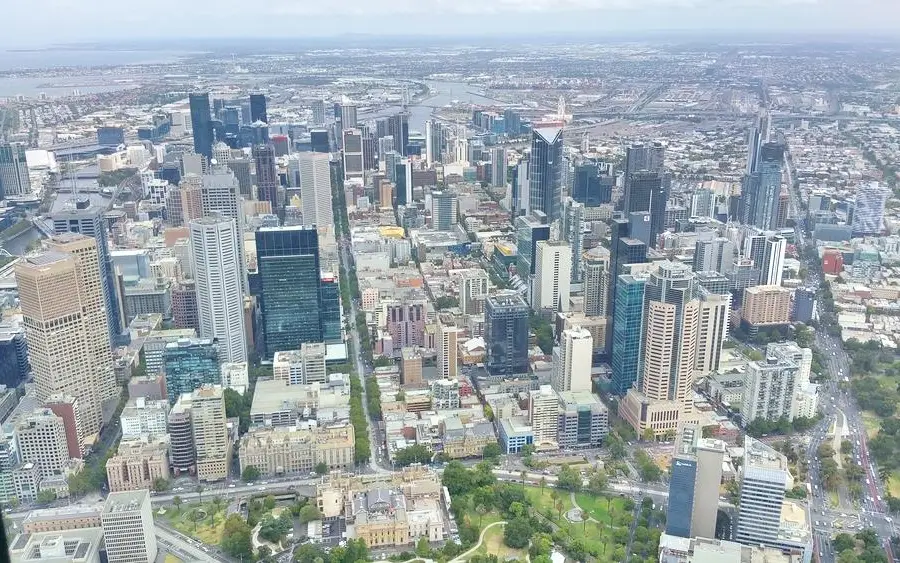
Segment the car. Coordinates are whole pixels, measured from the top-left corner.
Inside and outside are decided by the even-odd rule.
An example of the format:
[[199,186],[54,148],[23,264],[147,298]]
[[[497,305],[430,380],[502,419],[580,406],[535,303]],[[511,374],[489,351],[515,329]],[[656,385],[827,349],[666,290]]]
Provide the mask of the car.
[[230,484],[229,483],[228,488],[234,488],[237,486],[234,484]]

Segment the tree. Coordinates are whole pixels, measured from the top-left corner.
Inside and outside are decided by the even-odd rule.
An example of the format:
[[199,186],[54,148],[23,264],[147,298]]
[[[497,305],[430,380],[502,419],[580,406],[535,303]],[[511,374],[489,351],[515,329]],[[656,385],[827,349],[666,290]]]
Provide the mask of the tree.
[[270,511],[274,509],[276,505],[276,501],[273,495],[267,495],[263,501],[263,507],[266,511]]
[[416,555],[423,558],[428,558],[431,554],[431,550],[429,542],[427,536],[422,535],[419,539],[416,544],[415,551]]
[[327,471],[329,470],[328,465],[324,462],[320,462],[315,465],[315,466],[314,470],[316,474],[320,475],[324,475],[329,472]]
[[152,487],[153,491],[160,492],[168,490],[170,486],[169,481],[164,478],[160,477],[153,480]]
[[455,307],[458,307],[459,304],[458,299],[452,296],[442,296],[434,299],[434,306],[436,310],[443,310]]
[[601,495],[606,490],[608,483],[607,475],[602,470],[596,469],[590,474],[588,485],[588,490],[595,495]]
[[450,461],[443,470],[442,483],[448,490],[453,497],[466,494],[472,489],[473,485],[472,474],[458,461]]
[[488,443],[484,448],[482,453],[482,457],[486,460],[490,460],[495,463],[502,453],[499,443]]
[[36,498],[37,502],[43,504],[49,503],[54,501],[57,499],[57,495],[54,490],[41,490],[37,493]]
[[260,477],[260,470],[255,466],[249,465],[243,468],[241,475],[241,479],[245,482],[252,482],[257,481]]
[[479,529],[481,528],[481,524],[483,516],[489,511],[488,507],[487,507],[483,504],[478,504],[475,508],[476,513],[480,514],[479,515]]
[[526,518],[519,517],[513,519],[505,525],[504,534],[504,543],[509,547],[519,549],[525,548],[529,542],[533,531],[529,522]]
[[642,433],[642,440],[650,442],[651,441],[655,441],[655,434],[653,430],[654,429],[647,427]]
[[252,557],[251,528],[243,519],[239,514],[232,514],[226,519],[221,541],[220,546],[224,552],[233,557],[238,558],[245,558],[249,561]]
[[541,490],[541,497],[543,494],[544,489],[547,484],[547,479],[543,475],[540,479],[539,483]]
[[832,542],[832,545],[836,553],[841,553],[849,549],[854,549],[856,545],[856,540],[849,534],[845,533],[841,533],[836,536]]
[[288,512],[284,512],[280,517],[276,518],[270,515],[266,515],[260,525],[259,536],[272,543],[277,543],[281,541],[293,527],[292,519]]
[[204,487],[199,484],[195,487],[195,491],[198,495],[198,499],[202,504],[202,492],[204,491]]
[[589,515],[586,510],[581,510],[580,513],[580,518],[583,524],[583,531],[586,531],[586,524],[589,519]]
[[557,486],[561,489],[569,491],[579,491],[582,487],[582,479],[579,473],[575,470],[568,466],[563,466],[558,475]]
[[306,523],[311,521],[320,520],[322,517],[322,515],[318,508],[313,504],[308,504],[301,508],[298,516],[301,523]]
[[179,495],[174,495],[172,502],[178,512],[182,503],[182,499]]
[[420,444],[416,444],[396,451],[394,456],[394,460],[399,466],[403,467],[415,463],[426,463],[430,461],[433,453],[427,446]]
[[624,442],[617,432],[612,432],[608,435],[607,442],[607,447],[610,457],[614,460],[624,459],[627,453]]

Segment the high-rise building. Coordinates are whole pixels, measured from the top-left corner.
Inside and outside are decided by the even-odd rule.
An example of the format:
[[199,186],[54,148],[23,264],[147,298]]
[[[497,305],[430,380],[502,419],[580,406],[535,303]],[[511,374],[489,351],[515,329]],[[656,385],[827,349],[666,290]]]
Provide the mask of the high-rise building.
[[539,211],[529,215],[516,217],[514,226],[516,230],[518,254],[517,261],[517,268],[519,277],[528,282],[536,271],[536,263],[535,259],[537,248],[537,244],[541,241],[547,241],[550,237],[550,226],[544,213]]
[[362,133],[358,128],[346,128],[342,130],[343,148],[344,180],[348,180],[352,178],[362,178],[364,174],[364,151]]
[[91,368],[96,374],[94,379],[100,387],[100,399],[105,401],[119,397],[119,391],[114,374],[112,352],[109,339],[109,319],[102,290],[102,279],[103,265],[99,251],[99,241],[82,234],[67,232],[53,236],[48,243],[48,248],[53,251],[70,255],[74,257],[79,278],[79,287],[82,294],[82,303],[83,317],[88,334],[89,351]]
[[242,288],[242,248],[237,226],[233,219],[219,216],[201,218],[191,222],[189,227],[197,298],[198,317],[201,337],[218,340],[220,360],[227,362],[246,362],[247,354]]
[[792,318],[796,322],[808,323],[816,317],[816,290],[808,287],[800,287],[795,290],[794,295],[794,308]]
[[779,195],[780,195],[785,148],[784,144],[767,142],[760,147],[755,171],[751,171],[744,181],[741,198],[741,217],[744,224],[753,225],[761,229],[772,230],[776,228]]
[[529,418],[534,436],[533,441],[536,447],[544,447],[549,449],[558,448],[559,398],[555,390],[549,385],[541,385],[538,389],[529,391]]
[[616,286],[616,300],[615,318],[613,324],[612,349],[612,388],[616,394],[624,396],[637,380],[640,369],[642,345],[643,311],[644,294],[647,276],[634,274],[622,274]]
[[214,134],[212,124],[209,94],[205,93],[200,94],[190,93],[189,100],[194,151],[196,154],[204,156],[208,161],[212,159],[213,138]]
[[514,292],[504,292],[487,298],[485,302],[485,367],[491,375],[511,376],[528,373],[528,355],[530,311],[527,304],[519,294]]
[[743,324],[756,328],[767,326],[779,326],[788,324],[790,320],[790,307],[791,289],[780,286],[754,286],[745,289],[741,311]]
[[395,160],[393,168],[395,188],[394,193],[394,207],[407,206],[413,204],[412,173],[411,160],[404,158]]
[[726,289],[722,292],[713,292],[703,286],[704,282],[700,281],[699,295],[701,300],[700,309],[700,329],[697,344],[696,369],[698,376],[705,376],[719,369],[722,348],[727,337],[730,316],[731,294]]
[[775,236],[766,239],[762,261],[760,268],[760,285],[767,285],[780,286],[782,282],[787,242],[783,237]]
[[279,181],[276,166],[274,146],[267,144],[257,144],[252,149],[252,154],[255,165],[256,175],[256,182],[258,190],[258,199],[261,201],[269,201],[272,205],[273,211],[278,209],[278,191]]
[[[432,120],[427,120],[425,123],[426,133],[426,164],[430,167],[436,163],[441,163],[443,160],[444,146],[444,134],[443,125],[440,121]],[[393,145],[393,137],[390,137],[392,143]]]
[[100,273],[100,285],[102,291],[109,332],[109,339],[113,342],[122,331],[119,312],[119,302],[115,297],[115,286],[113,269],[108,248],[107,235],[107,224],[103,217],[104,209],[98,206],[94,206],[88,197],[78,197],[65,204],[62,210],[51,213],[54,234],[58,235],[69,232],[82,234],[96,240]]
[[70,459],[68,451],[65,429],[63,419],[58,416],[49,408],[40,408],[19,419],[13,430],[19,458],[22,463],[34,463],[39,465],[42,477],[47,478],[62,474]]
[[536,266],[532,302],[532,308],[537,311],[546,309],[556,312],[569,310],[569,304],[571,280],[571,248],[567,242],[561,241],[541,241],[537,243],[535,259]]
[[[616,287],[619,277],[624,271],[624,267],[630,264],[646,263],[648,246],[638,239],[625,235],[621,237],[611,238],[610,266],[611,280],[609,315],[615,319],[616,295]],[[613,221],[612,226],[612,233],[629,231],[627,224],[623,225],[621,221]]]
[[440,378],[455,380],[458,374],[458,350],[457,346],[460,329],[454,326],[449,326],[442,323],[439,326],[439,341],[437,345],[437,362],[438,374]]
[[585,208],[584,204],[577,202],[571,198],[566,198],[563,206],[563,210],[561,218],[561,234],[563,239],[568,242],[571,250],[572,261],[571,268],[572,283],[579,283],[583,280],[582,261],[584,234],[584,218]]
[[331,153],[331,135],[327,129],[312,129],[310,132],[310,143],[312,152],[327,153]]
[[330,227],[334,224],[330,162],[330,156],[326,153],[307,152],[299,154],[299,160],[301,195],[302,209],[304,224],[325,227]]
[[741,416],[743,424],[747,424],[758,419],[776,421],[783,417],[791,420],[796,410],[795,403],[800,386],[800,365],[788,356],[779,354],[774,350],[767,350],[764,360],[749,362],[744,374],[743,397],[741,404]]
[[343,324],[341,312],[340,286],[337,277],[331,272],[322,272],[320,279],[319,291],[320,299],[320,319],[322,330],[322,340],[327,344],[338,344],[343,342],[341,331]]
[[302,343],[299,350],[280,351],[275,353],[273,359],[273,379],[285,382],[286,385],[306,385],[314,383],[325,383],[327,376],[325,361],[326,357],[326,347],[324,343]]
[[30,195],[32,191],[26,159],[26,145],[19,143],[0,143],[0,200],[12,197]]
[[196,456],[196,464],[197,478],[201,481],[218,481],[228,477],[231,454],[231,447],[226,420],[225,405],[222,386],[216,385],[208,385],[195,390],[191,396],[191,416]]
[[395,149],[403,156],[407,156],[407,147],[409,143],[409,112],[403,111],[390,117],[388,121],[387,135],[393,136]]
[[267,102],[265,94],[250,94],[249,98],[250,102],[250,119],[251,123],[258,122],[268,123],[267,108]]
[[94,357],[96,333],[92,329],[87,318],[86,288],[82,288],[83,279],[79,272],[78,263],[74,255],[50,252],[41,255],[24,258],[17,264],[15,269],[21,309],[25,322],[29,356],[39,399],[44,400],[55,394],[70,395],[77,399],[79,407],[80,429],[79,441],[83,450],[99,432],[102,424],[102,404],[105,385],[99,379],[100,373],[93,365],[94,360],[103,363],[104,359]]
[[695,243],[695,247],[693,263],[693,269],[696,272],[707,271],[714,271],[724,274],[730,272],[734,265],[735,251],[734,245],[729,239],[722,237],[705,240],[699,240]]
[[[877,235],[883,231],[885,205],[891,191],[877,182],[872,182],[867,185],[857,187],[853,217],[853,236]],[[0,148],[0,163],[2,163],[2,148]],[[2,184],[2,172],[0,172],[0,184]]]
[[357,115],[357,106],[346,100],[339,105],[339,120],[341,124],[341,128],[345,130],[347,129],[356,128],[358,124]]
[[421,353],[418,348],[403,348],[401,352],[401,384],[407,386],[421,386],[424,380],[422,372],[423,360]]
[[489,280],[487,273],[481,268],[463,271],[459,278],[459,307],[463,314],[472,315],[476,315],[484,312],[484,304],[488,294]]
[[191,174],[183,177],[177,187],[168,191],[166,204],[168,220],[171,225],[176,227],[185,225],[191,221],[203,216],[202,195],[202,177]]
[[531,151],[528,168],[529,184],[529,203],[531,211],[538,210],[546,214],[550,223],[560,218],[560,208],[562,188],[561,170],[562,166],[563,130],[558,127],[538,127],[533,130]]
[[725,450],[725,443],[719,440],[701,438],[699,428],[695,426],[686,426],[681,439],[676,444],[676,451],[670,466],[669,495],[667,509],[666,534],[687,538],[700,537],[714,537],[718,512],[719,494]]
[[595,394],[585,391],[580,392],[557,392],[559,399],[559,407],[558,444],[560,449],[589,448],[600,447],[607,437],[609,430],[609,413],[607,408]]
[[241,196],[247,199],[251,199],[252,190],[251,159],[244,157],[238,158],[230,158],[227,165],[237,179]]
[[560,345],[553,350],[553,369],[552,386],[557,392],[568,391],[578,392],[583,391],[592,392],[591,368],[592,364],[593,340],[590,332],[581,327],[575,327],[561,331]]
[[106,497],[101,514],[101,526],[103,530],[103,537],[108,563],[153,563],[156,559],[158,550],[149,491],[145,489],[136,491],[112,492]]
[[586,316],[606,316],[609,298],[610,282],[610,252],[602,247],[597,247],[583,253],[582,263],[583,269],[584,305],[583,309]]
[[310,103],[311,113],[311,120],[310,125],[318,127],[322,126],[326,124],[325,116],[325,104],[323,99],[315,99]]
[[611,166],[587,161],[580,164],[576,164],[574,170],[574,180],[572,190],[572,198],[576,201],[583,204],[587,207],[597,207],[611,202],[613,188],[615,184],[615,178],[611,173]]
[[694,191],[691,197],[690,214],[697,217],[716,217],[715,207],[716,201],[716,195],[711,189],[699,188]]
[[456,227],[457,221],[457,198],[454,192],[447,191],[433,191],[431,194],[431,201],[432,229],[439,231],[451,231]]
[[241,207],[241,198],[239,182],[230,169],[224,166],[213,166],[205,174],[200,177],[201,185],[201,202],[202,216],[221,215],[228,218],[234,219],[239,228],[243,223],[243,215]]
[[659,263],[656,271],[651,273],[644,290],[641,372],[638,385],[628,391],[620,409],[623,417],[641,435],[649,431],[658,437],[675,432],[681,423],[693,415],[693,383],[700,324],[700,305],[697,280],[690,267],[680,263],[665,261]]
[[761,442],[749,437],[745,437],[738,514],[735,538],[738,542],[755,545],[773,545],[779,536],[782,512],[786,488],[793,480],[790,475],[787,461],[783,455]]
[[320,266],[317,229],[301,226],[286,227],[262,228],[256,232],[257,261],[261,290],[259,299],[262,316],[265,358],[270,358],[276,351],[295,350],[302,342],[323,342],[321,318],[320,287]]
[[195,339],[186,338],[166,344],[164,351],[164,369],[166,380],[166,395],[171,403],[175,403],[181,394],[191,392],[204,385],[213,384],[221,382],[221,367],[220,348],[216,341],[209,339]]
[[508,167],[506,147],[496,147],[491,149],[491,185],[497,187],[505,187],[507,184],[507,175]]

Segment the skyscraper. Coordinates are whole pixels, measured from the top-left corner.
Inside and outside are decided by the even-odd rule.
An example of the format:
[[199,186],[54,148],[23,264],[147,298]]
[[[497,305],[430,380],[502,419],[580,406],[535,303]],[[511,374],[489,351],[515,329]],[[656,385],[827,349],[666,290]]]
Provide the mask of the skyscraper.
[[242,287],[242,249],[237,226],[234,219],[214,215],[192,221],[189,226],[194,272],[196,283],[200,337],[218,339],[221,360],[227,362],[246,362],[247,354]]
[[83,451],[99,432],[102,424],[102,405],[104,384],[98,379],[99,374],[92,364],[95,359],[92,338],[98,338],[89,325],[86,312],[88,288],[82,288],[83,278],[79,273],[77,259],[69,253],[50,252],[40,255],[23,258],[15,267],[21,309],[25,322],[28,351],[39,400],[45,400],[55,394],[74,396],[78,401],[80,424],[78,438]]
[[189,393],[204,385],[215,384],[221,381],[221,372],[220,349],[217,341],[206,338],[184,338],[174,342],[167,343],[164,350],[163,362],[166,381],[166,395],[171,403],[175,403],[181,394]]
[[705,272],[712,271],[724,274],[730,272],[734,265],[735,251],[734,245],[729,239],[722,237],[706,240],[699,240],[695,243],[695,247],[693,263],[693,270],[696,272]]
[[530,312],[527,304],[521,296],[514,292],[504,292],[487,298],[485,305],[485,365],[488,372],[492,375],[510,376],[528,373],[528,353]]
[[563,207],[561,230],[561,234],[564,240],[568,242],[571,250],[572,261],[571,268],[571,281],[574,283],[580,283],[583,277],[582,266],[582,261],[584,234],[584,215],[585,209],[584,204],[575,201],[571,198],[566,198]]
[[725,451],[725,443],[719,440],[701,438],[699,428],[692,425],[685,427],[681,439],[676,442],[676,450],[670,465],[669,495],[667,509],[666,534],[687,538],[699,537],[714,538],[719,502],[719,487],[722,476],[722,467]]
[[539,241],[537,245],[535,260],[536,266],[532,302],[532,306],[535,311],[548,310],[556,312],[569,310],[569,304],[571,280],[571,249],[568,243],[563,241]]
[[741,419],[745,425],[757,420],[777,421],[783,417],[791,420],[796,409],[795,402],[801,384],[800,365],[792,358],[777,354],[772,350],[767,350],[765,359],[760,361],[752,361],[748,363],[744,376],[743,389],[743,399],[741,403]]
[[326,153],[305,152],[299,154],[300,179],[303,220],[306,225],[314,225],[331,228],[334,224],[330,162],[330,156]]
[[760,285],[773,285],[780,286],[782,282],[787,242],[784,238],[777,236],[766,238],[762,263],[760,267]]
[[[696,369],[698,377],[705,376],[719,369],[722,348],[727,337],[730,316],[731,302],[731,293],[727,290],[713,291],[703,286],[703,281],[700,281],[699,296],[701,301],[700,308],[700,329],[697,344]],[[728,280],[722,280],[725,284]]]
[[611,202],[612,190],[615,183],[615,177],[608,173],[612,169],[607,165],[602,166],[595,162],[586,161],[580,164],[576,164],[574,168],[574,180],[572,190],[572,198],[588,207],[594,207]]
[[602,247],[597,247],[588,251],[584,252],[582,261],[584,276],[584,312],[586,316],[606,316],[609,298],[610,280],[610,256],[609,251]]
[[249,98],[250,100],[250,119],[251,123],[259,122],[268,123],[267,108],[267,102],[265,94],[250,94]]
[[407,147],[409,143],[409,113],[404,111],[390,117],[388,123],[388,129],[387,134],[394,138],[394,146],[400,155],[407,156]]
[[357,109],[356,105],[348,101],[345,101],[340,104],[340,115],[339,119],[341,123],[341,128],[344,130],[354,128],[356,128],[358,124],[357,117]]
[[67,202],[63,209],[51,214],[54,233],[58,235],[65,233],[78,233],[95,239],[97,248],[104,305],[108,324],[109,338],[113,343],[122,331],[119,313],[119,303],[114,294],[113,268],[109,255],[107,239],[107,227],[103,217],[104,209],[93,205],[88,197],[79,197],[71,201]]
[[781,191],[782,169],[784,161],[785,146],[780,143],[767,142],[760,147],[758,155],[756,169],[752,171],[745,177],[743,185],[740,205],[741,209],[741,219],[744,224],[753,225],[761,229],[772,230],[776,228],[778,202]]
[[553,350],[553,362],[554,368],[552,380],[552,387],[556,392],[572,391],[576,392],[585,391],[592,391],[591,369],[592,361],[593,339],[590,332],[580,327],[575,327],[561,331],[560,345]]
[[688,419],[693,413],[693,383],[700,324],[700,302],[697,296],[699,284],[689,266],[679,263],[666,261],[660,263],[656,271],[651,273],[645,287],[642,336],[643,348],[639,384],[628,392],[620,410],[624,419],[641,435],[649,431],[658,436],[674,433],[679,426],[679,421]]
[[507,183],[507,174],[508,168],[506,147],[496,147],[491,149],[491,185],[497,187],[505,187]]
[[563,129],[556,127],[549,128],[537,128],[533,130],[531,151],[528,170],[529,182],[529,201],[531,211],[538,210],[547,215],[550,223],[560,218],[560,209],[562,185],[561,172],[562,165]]
[[616,303],[612,342],[612,391],[621,396],[626,394],[638,378],[642,347],[643,303],[647,276],[624,274],[619,276],[615,299]]
[[213,129],[211,119],[211,114],[209,97],[208,93],[199,94],[191,93],[189,96],[189,100],[194,151],[196,154],[204,156],[208,161],[212,159],[213,137]]
[[278,189],[279,181],[276,167],[274,147],[269,144],[258,144],[252,147],[252,153],[255,165],[256,173],[256,181],[258,189],[258,199],[261,201],[267,201],[271,202],[273,212],[278,209]]
[[323,99],[316,99],[311,102],[311,120],[310,124],[313,126],[323,126],[325,123],[325,105]]
[[362,178],[364,174],[364,153],[363,140],[361,130],[354,128],[346,128],[342,131],[343,145],[344,180],[352,178]]
[[191,396],[191,416],[196,456],[196,468],[198,481],[218,481],[228,477],[231,454],[231,445],[228,433],[223,388],[218,385],[206,385],[194,391]]
[[0,143],[0,200],[16,196],[30,195],[32,191],[30,181],[26,159],[26,148],[24,144],[18,143]]
[[518,276],[528,283],[536,270],[536,263],[535,259],[538,242],[549,240],[550,234],[550,226],[544,213],[539,211],[529,215],[516,217],[514,225],[516,230],[518,254],[517,261]]
[[112,492],[106,497],[100,517],[108,563],[153,563],[156,559],[158,550],[149,491],[145,489],[136,491]]
[[786,486],[791,478],[787,461],[783,455],[761,442],[747,436],[744,440],[744,453],[737,524],[735,538],[738,542],[756,545],[773,545],[779,536]]
[[443,159],[444,147],[444,132],[442,123],[435,120],[428,120],[425,122],[426,130],[426,163],[429,167],[436,163],[441,163]]
[[70,459],[67,445],[65,429],[63,419],[48,408],[37,409],[18,420],[13,430],[19,456],[22,463],[35,463],[39,465],[42,477],[49,478],[62,473]]
[[437,350],[437,368],[439,377],[443,379],[456,379],[458,372],[458,351],[457,346],[460,329],[454,326],[450,326],[439,323]]
[[439,231],[450,231],[454,229],[457,224],[457,199],[456,194],[448,191],[433,191],[431,194],[431,200],[432,206],[431,210],[432,218],[432,229]]
[[265,357],[270,358],[276,351],[295,350],[302,342],[322,342],[320,291],[320,271],[317,229],[300,226],[275,228],[262,228],[256,232],[257,260],[261,288],[260,299],[260,309],[262,313]]

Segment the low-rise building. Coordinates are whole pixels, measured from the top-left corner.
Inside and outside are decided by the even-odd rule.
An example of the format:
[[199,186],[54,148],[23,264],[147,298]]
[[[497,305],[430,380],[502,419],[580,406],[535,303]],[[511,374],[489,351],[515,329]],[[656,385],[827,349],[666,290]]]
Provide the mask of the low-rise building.
[[56,508],[38,509],[30,511],[22,522],[22,532],[27,533],[36,533],[72,530],[86,528],[99,528],[101,524],[100,519],[101,507],[96,505],[81,505],[75,504]]
[[348,422],[322,427],[312,425],[284,427],[254,427],[240,440],[239,457],[241,470],[251,466],[256,468],[263,476],[306,474],[312,472],[318,463],[324,463],[331,469],[342,469],[353,465],[355,440],[353,428]]
[[794,554],[786,554],[777,549],[761,546],[751,546],[720,539],[704,538],[685,538],[662,533],[659,544],[659,559],[660,563],[791,563],[800,563],[804,561],[802,556]]
[[443,453],[451,459],[458,459],[482,455],[485,445],[498,443],[494,432],[493,425],[487,422],[463,424],[458,416],[446,418],[441,424],[443,437]]
[[20,534],[10,543],[9,555],[11,563],[99,563],[107,559],[101,559],[101,552],[103,545],[103,530],[99,527],[90,527],[69,530],[37,532],[32,533],[26,532]]
[[134,439],[120,442],[117,454],[107,461],[106,468],[110,492],[146,489],[152,489],[155,479],[170,479],[169,462],[169,440],[167,434],[149,439]]
[[605,440],[609,431],[609,415],[607,407],[591,392],[583,391],[579,392],[559,392],[559,422],[557,439],[560,448],[574,448],[599,447]]
[[520,453],[525,446],[534,444],[534,435],[532,427],[528,422],[527,418],[523,417],[513,417],[501,420],[499,426],[499,432],[501,448],[505,454]]

